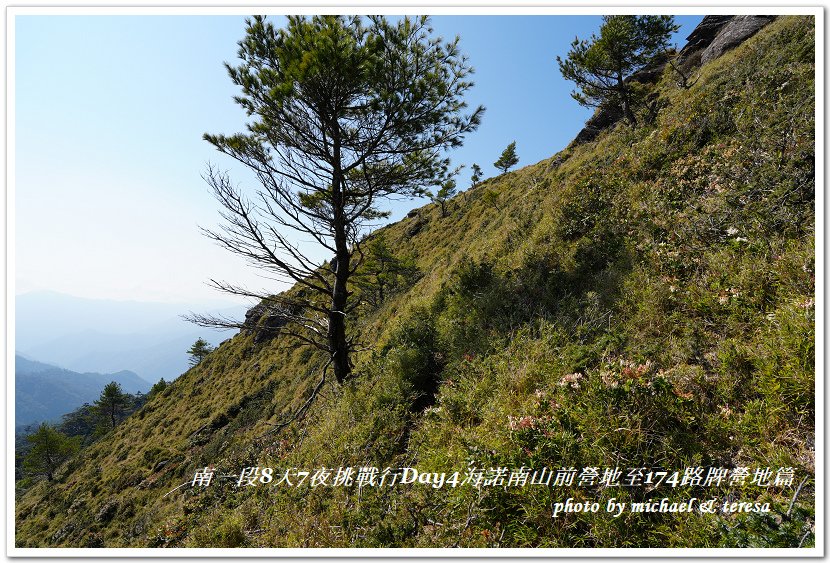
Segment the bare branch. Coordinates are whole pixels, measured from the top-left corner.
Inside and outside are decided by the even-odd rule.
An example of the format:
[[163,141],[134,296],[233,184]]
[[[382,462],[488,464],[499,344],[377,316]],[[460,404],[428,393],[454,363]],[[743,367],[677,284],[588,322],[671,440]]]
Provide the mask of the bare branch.
[[277,433],[292,423],[303,418],[325,383],[327,371],[333,360],[331,356],[321,370],[321,377],[319,381],[312,390],[308,398],[300,408],[287,418],[277,424],[273,424],[274,428],[256,438],[260,438]]
[[[460,145],[465,135],[478,127],[483,107],[465,116],[463,94],[473,85],[466,79],[472,71],[456,43],[432,38],[426,16],[389,23],[384,17],[369,17],[370,25],[364,26],[359,19],[340,16],[289,16],[287,24],[278,30],[263,15],[248,19],[247,38],[239,43],[240,66],[226,65],[230,77],[243,91],[233,99],[251,116],[246,132],[234,135],[204,135],[205,140],[255,173],[260,188],[249,197],[231,183],[228,174],[209,167],[204,177],[221,207],[222,226],[202,232],[227,250],[241,256],[275,280],[291,282],[295,288],[279,299],[224,283],[212,282],[221,291],[264,299],[257,323],[191,314],[193,322],[252,330],[251,324],[272,332],[277,324],[282,334],[329,353],[329,366],[340,383],[351,374],[350,354],[356,346],[346,322],[361,302],[348,287],[366,259],[360,244],[375,220],[385,215],[375,206],[383,199],[421,194],[445,174],[449,164],[442,151]],[[291,231],[334,254],[334,260],[319,264],[290,236]],[[339,46],[334,51],[320,46],[330,39]],[[266,312],[272,322],[259,320]],[[300,53],[303,65],[294,65]]]

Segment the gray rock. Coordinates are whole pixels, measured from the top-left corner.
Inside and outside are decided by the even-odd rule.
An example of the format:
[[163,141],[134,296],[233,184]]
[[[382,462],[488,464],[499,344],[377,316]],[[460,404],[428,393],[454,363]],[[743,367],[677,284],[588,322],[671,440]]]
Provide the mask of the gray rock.
[[703,19],[687,38],[687,43],[678,54],[678,58],[683,61],[690,57],[692,54],[704,49],[711,44],[717,35],[722,29],[735,16],[727,15],[707,15]]
[[96,515],[95,520],[98,522],[107,522],[113,518],[117,512],[120,506],[119,502],[116,500],[108,500],[101,508]]
[[776,16],[739,15],[734,17],[720,30],[712,41],[703,51],[701,55],[701,65],[718,58],[728,50],[732,49],[748,39],[769,23],[774,20]]
[[255,327],[258,323],[262,317],[265,311],[265,307],[260,303],[248,310],[245,314],[245,320],[244,324],[249,327]]
[[423,227],[423,222],[419,221],[417,221],[408,229],[407,234],[410,238],[413,237],[421,231]]
[[561,154],[559,154],[549,162],[548,166],[548,170],[553,170],[559,167],[565,161],[565,157]]
[[58,543],[65,539],[67,536],[75,530],[75,525],[71,521],[64,526],[57,530],[53,535],[51,539],[53,543]]
[[264,303],[261,303],[246,311],[244,324],[246,334],[254,334],[254,343],[264,342],[273,338],[279,333],[279,329],[288,324],[288,317],[291,312],[286,309],[282,309],[277,306],[270,306]]
[[576,145],[591,141],[603,130],[610,127],[622,118],[622,113],[619,108],[612,106],[599,107],[594,115],[586,122],[584,127],[577,135],[573,143]]

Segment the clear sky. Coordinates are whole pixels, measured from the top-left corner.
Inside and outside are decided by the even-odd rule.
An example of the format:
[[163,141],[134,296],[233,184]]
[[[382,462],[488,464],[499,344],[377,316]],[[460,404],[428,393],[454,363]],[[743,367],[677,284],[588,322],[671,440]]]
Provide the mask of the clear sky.
[[[280,291],[255,274],[242,260],[220,249],[199,233],[198,226],[215,227],[218,223],[218,208],[201,176],[209,161],[226,170],[243,186],[251,186],[250,176],[202,140],[202,133],[232,133],[244,130],[245,114],[231,99],[238,91],[224,72],[223,61],[236,62],[237,41],[244,35],[244,16],[66,16],[16,16],[15,21],[14,91],[15,111],[15,269],[17,294],[44,288],[83,297],[149,301],[199,301],[224,297],[204,284],[211,278]],[[509,142],[516,140],[520,167],[545,159],[569,144],[591,113],[568,96],[573,86],[561,78],[554,58],[565,55],[574,36],[586,37],[598,30],[601,16],[435,16],[432,21],[436,34],[446,37],[461,36],[461,47],[476,70],[467,100],[472,108],[482,103],[487,109],[480,128],[451,154],[454,164],[466,164],[458,183],[466,189],[473,161],[483,167],[485,178],[497,174],[492,164]],[[703,16],[678,16],[681,29],[674,40],[679,46]],[[394,221],[425,201],[411,200],[391,205]]]

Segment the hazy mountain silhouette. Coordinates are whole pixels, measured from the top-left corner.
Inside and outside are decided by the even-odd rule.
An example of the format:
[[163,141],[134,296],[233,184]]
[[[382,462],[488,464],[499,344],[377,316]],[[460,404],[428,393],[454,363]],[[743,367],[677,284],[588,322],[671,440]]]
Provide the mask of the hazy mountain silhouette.
[[86,403],[90,403],[97,399],[106,384],[115,381],[119,383],[124,391],[133,394],[138,392],[146,393],[152,385],[131,371],[122,370],[116,373],[78,373],[55,366],[35,361],[16,355],[15,360],[15,426],[45,421],[52,421]]
[[181,319],[181,315],[193,310],[201,312],[209,311],[241,318],[247,307],[218,302],[186,304],[86,299],[53,292],[39,291],[16,296],[16,352],[79,372],[115,372],[127,369],[150,381],[156,381],[162,377],[168,380],[174,379],[188,368],[187,348],[200,337],[215,345],[231,336],[230,331],[220,332],[198,327]]

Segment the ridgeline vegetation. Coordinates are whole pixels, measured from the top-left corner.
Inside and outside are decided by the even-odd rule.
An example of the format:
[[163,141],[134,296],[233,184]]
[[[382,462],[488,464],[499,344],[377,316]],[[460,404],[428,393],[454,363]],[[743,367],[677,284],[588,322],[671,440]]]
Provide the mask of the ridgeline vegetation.
[[[166,387],[166,382],[162,378],[146,395],[139,393],[135,395],[123,392],[116,381],[106,385],[98,399],[92,404],[86,404],[62,416],[59,422],[25,426],[17,430],[15,438],[15,479],[18,492],[24,491],[45,473],[40,468],[50,466],[43,451],[47,450],[68,452],[67,455],[52,455],[52,459],[58,459],[61,463],[55,463],[52,471],[82,448],[87,447],[104,436],[118,424],[140,408],[151,398]],[[55,444],[59,447],[48,447]]]
[[502,171],[502,174],[506,173],[509,169],[518,164],[519,160],[516,150],[516,142],[512,141],[501,154],[498,160],[492,164],[493,166]]
[[[277,332],[243,330],[151,398],[114,429],[54,471],[53,481],[37,480],[15,500],[16,544],[22,547],[806,547],[815,546],[815,39],[813,17],[780,16],[749,38],[698,68],[695,82],[680,86],[675,71],[666,66],[652,87],[661,110],[647,121],[648,108],[631,106],[638,127],[612,123],[587,142],[575,143],[548,159],[485,181],[453,197],[445,211],[434,202],[364,239],[371,256],[355,272],[354,299],[366,304],[353,314],[351,330],[369,345],[353,352],[350,378],[327,386],[302,419],[275,432],[275,425],[307,402],[330,355]],[[461,486],[405,485],[386,487],[276,485],[287,469],[416,467],[423,472],[464,472],[471,468],[621,469],[623,480],[639,467],[683,472],[689,468],[771,468],[765,484],[691,481],[682,486]],[[570,497],[576,502],[686,502],[695,497],[770,505],[770,512],[664,513],[554,513],[555,503]],[[190,486],[197,470],[235,475],[252,466],[274,468],[274,483],[239,487],[234,479],[216,479],[208,486]],[[791,470],[792,484],[774,483],[779,469]],[[266,327],[268,312],[251,312]]]
[[191,366],[199,364],[213,349],[208,342],[199,337],[187,352],[192,357],[189,361]]
[[662,15],[614,15],[603,17],[603,22],[598,35],[592,36],[590,40],[575,39],[565,59],[556,57],[562,75],[576,84],[578,90],[571,95],[579,104],[589,107],[613,106],[619,109],[629,124],[636,126],[638,122],[637,114],[643,107],[649,91],[642,83],[630,79],[633,75],[655,64],[659,59],[667,57],[671,34],[679,29],[672,16]]
[[[337,383],[344,383],[352,371],[352,353],[362,346],[349,323],[361,302],[352,298],[351,279],[363,263],[362,243],[372,222],[388,214],[379,208],[388,198],[428,195],[428,186],[448,183],[449,160],[443,152],[461,145],[465,135],[477,129],[484,107],[465,114],[464,94],[473,84],[469,80],[472,69],[458,48],[458,39],[446,42],[433,35],[427,16],[405,17],[394,23],[381,16],[289,16],[287,25],[280,30],[260,15],[247,20],[246,38],[239,42],[239,67],[226,64],[231,80],[243,90],[234,100],[253,118],[247,132],[230,136],[205,134],[207,141],[254,172],[261,186],[251,198],[233,184],[228,175],[211,166],[205,177],[221,207],[222,228],[203,232],[225,249],[245,258],[269,277],[294,283],[301,290],[274,295],[215,281],[215,287],[232,294],[259,298],[283,334],[329,355],[321,364],[320,389],[330,368]],[[335,256],[322,264],[299,247],[298,240],[307,240]],[[205,326],[257,328],[261,327],[197,315],[191,320]]]

